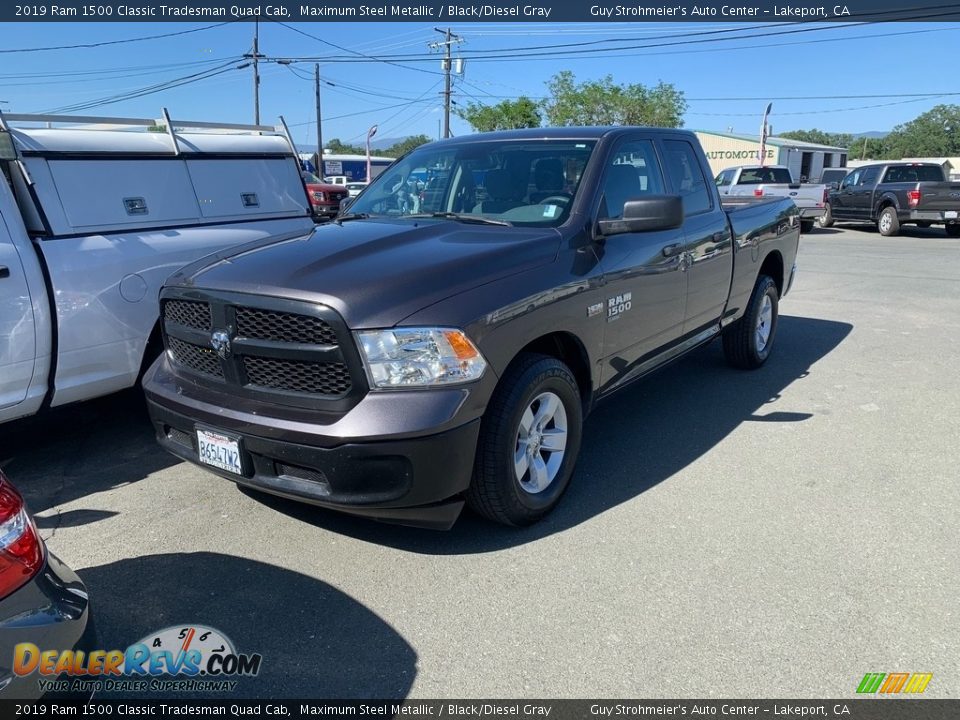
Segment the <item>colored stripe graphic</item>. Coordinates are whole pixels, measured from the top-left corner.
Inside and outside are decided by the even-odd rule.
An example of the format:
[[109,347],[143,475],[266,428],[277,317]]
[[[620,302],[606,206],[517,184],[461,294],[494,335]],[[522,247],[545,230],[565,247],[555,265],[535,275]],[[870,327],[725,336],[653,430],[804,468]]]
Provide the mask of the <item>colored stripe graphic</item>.
[[886,680],[879,691],[882,694],[890,694],[899,693],[909,677],[909,673],[892,673],[888,675]]
[[875,693],[885,677],[885,673],[866,673],[856,691],[858,693]]
[[914,673],[911,677],[903,691],[905,693],[914,693],[916,694],[923,693],[932,678],[932,673]]

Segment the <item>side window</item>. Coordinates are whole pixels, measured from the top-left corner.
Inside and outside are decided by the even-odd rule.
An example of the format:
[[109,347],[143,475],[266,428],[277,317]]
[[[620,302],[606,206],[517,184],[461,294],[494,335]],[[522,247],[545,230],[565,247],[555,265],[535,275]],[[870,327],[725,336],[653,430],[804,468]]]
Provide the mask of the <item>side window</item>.
[[623,143],[614,153],[606,170],[603,188],[603,202],[601,206],[601,217],[613,219],[621,217],[626,201],[647,195],[664,194],[664,182],[652,142],[648,140],[635,140]]
[[683,199],[685,215],[689,216],[707,211],[712,208],[712,199],[704,176],[699,164],[695,150],[689,142],[678,140],[666,140],[664,144],[666,151],[665,166],[673,185]]
[[875,167],[865,168],[861,174],[859,179],[858,184],[864,186],[871,186],[875,184],[879,177],[880,171],[882,169]]
[[861,170],[856,170],[846,176],[841,185],[841,188],[846,189],[855,186],[858,182],[861,174]]

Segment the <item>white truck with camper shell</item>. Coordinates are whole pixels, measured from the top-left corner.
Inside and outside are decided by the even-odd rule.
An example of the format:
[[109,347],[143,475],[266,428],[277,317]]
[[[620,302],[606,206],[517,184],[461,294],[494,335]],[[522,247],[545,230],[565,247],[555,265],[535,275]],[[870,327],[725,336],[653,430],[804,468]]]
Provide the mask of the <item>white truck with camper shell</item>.
[[[133,386],[143,371],[161,351],[158,292],[168,275],[205,255],[266,237],[304,234],[314,227],[295,151],[281,117],[281,127],[234,125],[174,120],[165,112],[162,120],[0,114],[0,422],[31,415],[45,408],[89,399]],[[52,126],[67,123],[93,125],[102,129]]]

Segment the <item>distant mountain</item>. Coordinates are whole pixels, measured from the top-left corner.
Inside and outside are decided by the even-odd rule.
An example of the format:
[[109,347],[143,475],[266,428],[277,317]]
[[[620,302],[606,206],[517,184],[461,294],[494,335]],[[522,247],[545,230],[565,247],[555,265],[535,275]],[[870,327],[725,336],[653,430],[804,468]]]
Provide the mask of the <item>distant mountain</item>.
[[396,137],[390,137],[378,138],[375,136],[371,142],[371,150],[384,150],[393,146],[407,139],[410,136]]
[[883,138],[890,134],[890,131],[866,131],[868,132],[856,133],[852,133],[853,137],[858,138],[865,138],[876,139]]

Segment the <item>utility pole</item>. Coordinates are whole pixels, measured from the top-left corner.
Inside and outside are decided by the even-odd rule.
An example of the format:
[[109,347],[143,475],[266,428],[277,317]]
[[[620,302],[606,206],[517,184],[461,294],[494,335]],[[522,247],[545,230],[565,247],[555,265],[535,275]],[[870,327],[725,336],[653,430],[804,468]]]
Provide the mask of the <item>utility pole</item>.
[[259,58],[263,57],[259,52],[258,35],[259,37],[259,22],[255,20],[255,32],[254,32],[252,53],[246,53],[243,57],[252,59],[253,75],[254,113],[254,118],[256,126],[260,124],[260,112],[259,91],[260,79],[258,65]]
[[435,28],[436,31],[444,35],[444,41],[430,44],[430,48],[437,49],[442,45],[444,48],[444,58],[442,66],[445,74],[444,89],[443,93],[444,97],[444,126],[443,137],[447,138],[451,137],[450,131],[451,87],[452,57],[452,47],[453,43],[463,43],[463,38],[453,34],[449,27],[445,30]]
[[322,180],[324,172],[322,155],[323,151],[322,130],[321,96],[320,87],[320,75],[319,64],[315,63],[315,90],[316,112],[316,128],[317,152],[317,174]]

